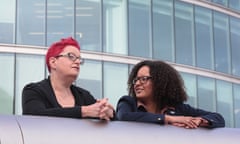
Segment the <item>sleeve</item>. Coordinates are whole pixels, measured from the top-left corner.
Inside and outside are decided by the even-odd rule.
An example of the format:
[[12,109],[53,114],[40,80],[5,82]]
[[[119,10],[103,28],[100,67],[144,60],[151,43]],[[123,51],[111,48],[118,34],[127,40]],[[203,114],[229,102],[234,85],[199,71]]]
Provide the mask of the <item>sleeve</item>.
[[117,106],[117,110],[116,115],[117,115],[117,119],[121,121],[131,121],[142,122],[151,123],[164,124],[165,116],[161,114],[155,114],[147,112],[143,112],[137,111],[137,107],[135,103],[135,101],[132,97],[128,96],[122,96],[118,102]]
[[209,122],[209,126],[206,127],[211,128],[224,127],[225,125],[225,121],[223,117],[219,113],[206,111],[201,109],[191,107],[190,105],[186,104],[185,103],[181,109],[181,111],[185,111],[183,112],[189,116],[198,117],[200,117],[208,121]]
[[39,89],[40,85],[32,84],[25,86],[22,93],[22,106],[23,114],[30,115],[34,115],[51,116],[64,117],[81,118],[81,108],[80,106],[69,108],[62,108],[58,106],[54,106],[54,101],[55,100],[51,101],[47,98],[47,95],[51,95],[49,91],[48,94],[46,91]]

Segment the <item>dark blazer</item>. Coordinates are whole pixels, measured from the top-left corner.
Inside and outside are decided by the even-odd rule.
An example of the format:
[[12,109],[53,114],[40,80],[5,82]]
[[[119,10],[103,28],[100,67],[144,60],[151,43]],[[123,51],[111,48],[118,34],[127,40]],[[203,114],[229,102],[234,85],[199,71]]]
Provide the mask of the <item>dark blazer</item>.
[[166,114],[171,115],[188,116],[197,117],[201,117],[207,120],[211,124],[207,127],[209,128],[224,127],[225,125],[225,121],[223,117],[219,114],[218,113],[210,112],[199,109],[194,108],[187,104],[181,104],[177,105],[174,109],[169,109],[167,110],[165,114],[154,114],[152,113],[147,112],[145,108],[142,106],[137,107],[137,101],[134,97],[128,96],[124,96],[119,99],[117,106],[117,109],[116,113],[118,120],[127,121],[131,121],[144,122],[153,123],[164,124],[165,116],[165,115]]
[[22,95],[22,106],[23,114],[34,115],[56,116],[61,117],[65,117],[80,118],[82,117],[81,110],[81,106],[89,105],[95,103],[96,99],[87,91],[79,87],[77,87],[73,85],[71,85],[71,91],[74,96],[75,100],[75,107],[67,108],[65,108],[61,107],[57,101],[56,97],[50,82],[49,78],[36,83],[31,83],[27,85],[23,88]]

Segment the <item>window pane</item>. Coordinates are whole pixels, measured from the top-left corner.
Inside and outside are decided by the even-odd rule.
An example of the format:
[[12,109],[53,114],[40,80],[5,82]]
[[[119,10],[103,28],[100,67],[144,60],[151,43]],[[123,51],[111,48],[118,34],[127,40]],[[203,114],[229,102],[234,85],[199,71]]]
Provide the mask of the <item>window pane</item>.
[[123,0],[103,0],[103,42],[104,52],[113,53],[115,53],[127,55],[127,13],[126,15],[127,7],[127,1]]
[[210,78],[198,76],[198,103],[199,107],[204,109],[207,110],[212,111],[216,111],[216,99],[215,94],[216,96],[215,91],[215,80]]
[[187,103],[191,105],[196,107],[197,105],[196,100],[197,102],[196,85],[196,76],[191,74],[183,73],[181,73],[182,76],[185,84],[187,95],[188,93],[188,99]]
[[16,107],[15,112],[16,110],[16,114],[21,114],[22,112],[21,108],[22,108],[21,104],[22,92],[23,87],[27,84],[31,82],[36,82],[41,80],[45,78],[44,73],[45,75],[45,71],[44,67],[45,65],[44,56],[30,55],[26,55],[18,54],[16,58],[16,91],[16,99],[15,103]]
[[213,70],[214,69],[213,58],[214,60],[213,53],[213,44],[212,25],[212,15],[210,10],[203,8],[199,7],[195,7],[195,20],[196,38],[196,48],[197,60],[196,58],[197,66],[199,67]]
[[215,12],[214,13],[214,37],[215,55],[215,65],[216,71],[226,73],[230,73],[230,57],[229,38],[229,30],[228,17],[225,15]]
[[229,0],[229,7],[232,9],[240,11],[240,0]]
[[0,52],[0,61],[1,73],[2,73],[0,76],[1,81],[0,86],[0,114],[12,114],[13,112],[14,91],[14,54],[7,54],[3,53],[2,55]]
[[226,127],[233,127],[233,99],[232,84],[231,84],[227,82],[218,80],[217,83],[217,108],[218,112],[222,114],[224,117],[226,123]]
[[126,95],[128,94],[127,89],[128,71],[128,65],[124,64],[120,64],[105,62],[104,65],[104,97],[109,98],[109,102],[115,107],[116,107],[118,101],[121,96]]
[[176,1],[175,6],[175,20],[176,40],[176,62],[179,63],[189,65],[195,65],[194,60],[195,59],[194,54],[194,43],[193,24],[193,10],[192,5]]
[[240,53],[240,20],[232,17],[230,22],[230,29],[231,39],[232,55],[232,74],[238,76],[240,76],[240,68],[239,64],[240,60],[240,55],[239,57]]
[[138,1],[140,0],[129,0],[129,55],[136,56],[147,57],[151,57],[150,52],[150,22],[149,24],[150,18],[150,0]]
[[101,62],[89,60],[85,60],[84,63],[84,65],[80,65],[80,73],[77,80],[76,79],[76,84],[82,88],[83,88],[87,90],[97,99],[101,99],[102,97],[102,67]]
[[1,0],[0,9],[0,43],[14,43],[14,38],[15,28],[14,30],[15,24],[15,0]]
[[46,5],[44,0],[32,0],[27,2],[27,4],[26,5],[26,0],[18,0],[17,4],[18,8],[17,7],[18,12],[17,33],[17,44],[32,45],[46,46],[45,45],[45,20],[46,16],[45,9]]
[[[80,40],[81,49],[87,50],[98,51],[102,51],[101,44],[101,7],[100,0],[77,0],[76,3],[76,38],[79,42]],[[68,1],[65,2],[68,3]]]
[[165,60],[173,62],[174,60],[174,43],[173,24],[173,4],[172,0],[160,0],[162,1],[157,0],[153,0],[153,57],[158,59]]
[[236,128],[240,128],[240,85],[234,85],[234,107],[235,121],[235,126]]
[[62,38],[73,36],[74,26],[74,0],[66,0],[68,1],[62,0],[47,0],[47,45],[51,45],[53,42],[57,41]]

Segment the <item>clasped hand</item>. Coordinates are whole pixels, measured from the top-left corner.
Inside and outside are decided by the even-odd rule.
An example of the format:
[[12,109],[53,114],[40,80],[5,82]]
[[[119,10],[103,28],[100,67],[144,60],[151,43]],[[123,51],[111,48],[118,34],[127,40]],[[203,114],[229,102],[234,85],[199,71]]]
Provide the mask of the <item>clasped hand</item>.
[[106,98],[103,99],[95,101],[97,102],[91,105],[85,106],[82,107],[82,116],[85,117],[96,117],[100,119],[106,120],[110,121],[109,120],[114,117],[114,109],[112,105],[108,103],[108,99]]

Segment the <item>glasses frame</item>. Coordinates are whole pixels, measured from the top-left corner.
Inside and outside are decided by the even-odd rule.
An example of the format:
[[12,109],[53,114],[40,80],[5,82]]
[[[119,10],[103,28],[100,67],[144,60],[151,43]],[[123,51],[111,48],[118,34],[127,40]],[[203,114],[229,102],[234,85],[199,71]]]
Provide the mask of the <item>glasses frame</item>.
[[66,57],[70,60],[74,62],[78,59],[80,62],[80,64],[83,64],[84,63],[84,59],[80,56],[78,57],[74,54],[70,52],[69,53],[63,54],[62,54],[55,56],[55,58],[64,57]]
[[141,84],[144,84],[148,82],[148,80],[152,79],[152,76],[140,76],[142,77],[137,77],[133,79],[132,83],[134,86],[137,82],[139,80]]

